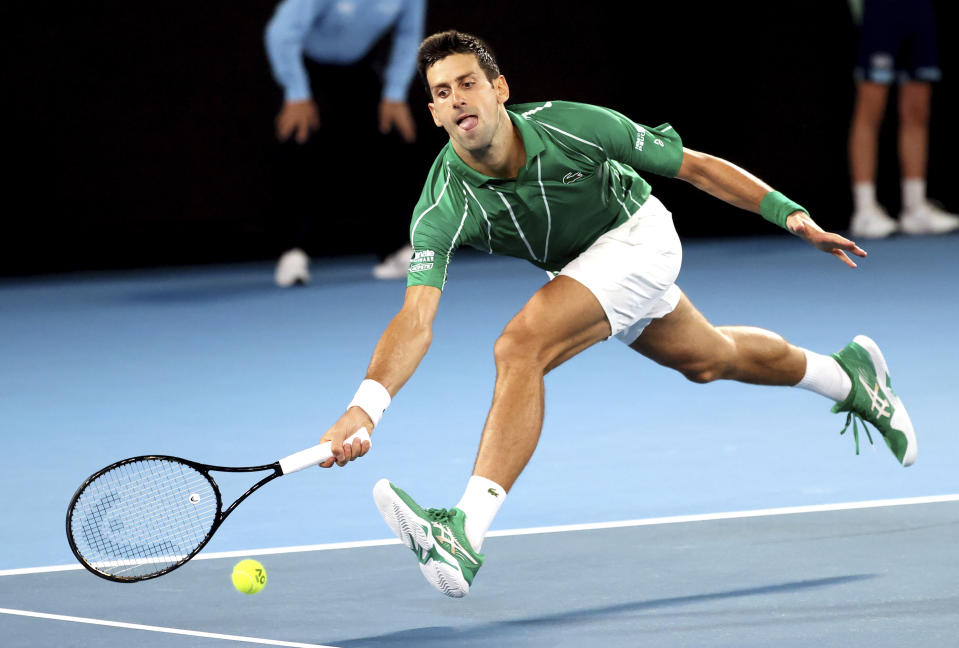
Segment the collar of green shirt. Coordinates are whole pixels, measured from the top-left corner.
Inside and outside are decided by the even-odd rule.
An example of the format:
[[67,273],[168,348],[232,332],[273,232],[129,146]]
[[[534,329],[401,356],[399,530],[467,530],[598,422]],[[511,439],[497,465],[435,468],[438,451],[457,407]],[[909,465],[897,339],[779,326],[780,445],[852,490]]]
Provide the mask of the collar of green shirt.
[[[533,127],[528,124],[526,119],[517,113],[507,110],[508,115],[519,132],[524,144],[526,159],[526,164],[519,172],[519,176],[523,176],[528,168],[531,161],[538,155],[545,150],[545,145],[540,136]],[[473,169],[460,158],[451,144],[447,148],[446,158],[453,170],[470,184],[474,186],[479,187],[490,181],[512,181],[513,179],[494,178],[483,174]]]

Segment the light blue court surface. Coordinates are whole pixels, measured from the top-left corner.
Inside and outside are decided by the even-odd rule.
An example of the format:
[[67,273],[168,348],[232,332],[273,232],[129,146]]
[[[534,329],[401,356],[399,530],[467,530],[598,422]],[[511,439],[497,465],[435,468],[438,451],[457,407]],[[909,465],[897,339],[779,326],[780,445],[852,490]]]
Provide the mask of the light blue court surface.
[[[959,236],[897,239],[866,244],[870,256],[854,271],[786,235],[738,240],[686,242],[680,286],[713,323],[761,325],[815,351],[834,352],[860,332],[878,341],[919,434],[919,461],[909,469],[900,468],[882,443],[855,456],[851,435],[838,436],[844,418],[829,413],[830,403],[808,391],[729,384],[696,385],[611,341],[589,350],[547,376],[547,414],[541,444],[498,517],[472,594],[462,601],[447,600],[423,582],[412,556],[397,544],[261,555],[271,580],[262,594],[245,598],[229,586],[232,556],[195,561],[161,579],[134,585],[109,583],[82,571],[26,569],[74,564],[63,530],[68,499],[88,474],[122,457],[161,452],[224,465],[265,464],[316,442],[348,402],[362,377],[377,337],[403,301],[403,284],[370,279],[371,258],[315,260],[313,285],[292,291],[274,288],[270,263],[0,280],[0,426],[7,469],[0,474],[0,630],[6,646],[221,646],[246,644],[360,646],[855,646],[952,645],[959,626],[959,504],[952,498],[905,500],[958,493],[959,436],[953,416],[959,359]],[[309,470],[273,482],[240,506],[203,553],[236,552],[243,556],[277,548],[389,538],[369,494],[376,479],[387,476],[427,506],[452,506],[465,485],[493,390],[493,340],[546,276],[524,262],[464,252],[453,263],[429,354],[375,431],[373,453],[345,469]],[[805,512],[614,527],[603,522],[812,506]],[[819,505],[894,499],[902,505],[830,510]],[[517,535],[510,530],[592,523],[592,529]],[[222,479],[227,500],[246,489],[248,475]],[[138,626],[93,625],[91,619]]]

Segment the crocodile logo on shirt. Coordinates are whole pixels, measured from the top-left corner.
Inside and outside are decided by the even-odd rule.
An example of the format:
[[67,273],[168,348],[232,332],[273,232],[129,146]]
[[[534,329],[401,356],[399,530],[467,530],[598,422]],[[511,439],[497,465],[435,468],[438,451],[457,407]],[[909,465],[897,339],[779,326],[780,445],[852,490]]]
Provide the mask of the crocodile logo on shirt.
[[584,177],[583,173],[579,171],[571,171],[564,176],[562,180],[563,184],[571,184],[580,179]]

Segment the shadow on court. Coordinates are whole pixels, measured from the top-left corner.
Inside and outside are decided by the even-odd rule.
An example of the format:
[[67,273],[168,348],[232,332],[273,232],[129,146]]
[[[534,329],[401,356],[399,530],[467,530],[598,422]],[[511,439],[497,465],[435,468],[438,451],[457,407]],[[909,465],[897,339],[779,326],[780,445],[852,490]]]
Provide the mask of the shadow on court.
[[877,578],[876,574],[853,574],[833,577],[788,582],[771,585],[683,596],[654,599],[563,612],[507,621],[468,626],[464,628],[444,627],[418,628],[365,638],[336,642],[342,648],[358,648],[368,646],[446,646],[454,644],[458,646],[500,646],[517,645],[530,638],[530,630],[538,631],[543,627],[562,632],[564,626],[580,630],[590,624],[606,624],[618,618],[628,621],[635,614],[651,610],[750,597],[761,597],[837,586]]

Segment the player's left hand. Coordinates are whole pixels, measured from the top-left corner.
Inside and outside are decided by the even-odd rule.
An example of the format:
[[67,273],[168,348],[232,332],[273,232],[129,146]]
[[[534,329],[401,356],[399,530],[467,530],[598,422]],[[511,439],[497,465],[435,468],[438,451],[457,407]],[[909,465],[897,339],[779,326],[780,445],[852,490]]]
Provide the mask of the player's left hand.
[[817,225],[809,215],[804,212],[796,211],[787,218],[786,223],[788,230],[803,239],[815,247],[835,256],[849,267],[856,268],[857,264],[850,259],[847,252],[860,257],[866,257],[867,253],[855,243],[838,234],[827,232]]
[[414,142],[416,138],[416,127],[408,104],[403,101],[382,100],[379,106],[379,131],[385,135],[395,128],[405,142],[410,143]]

